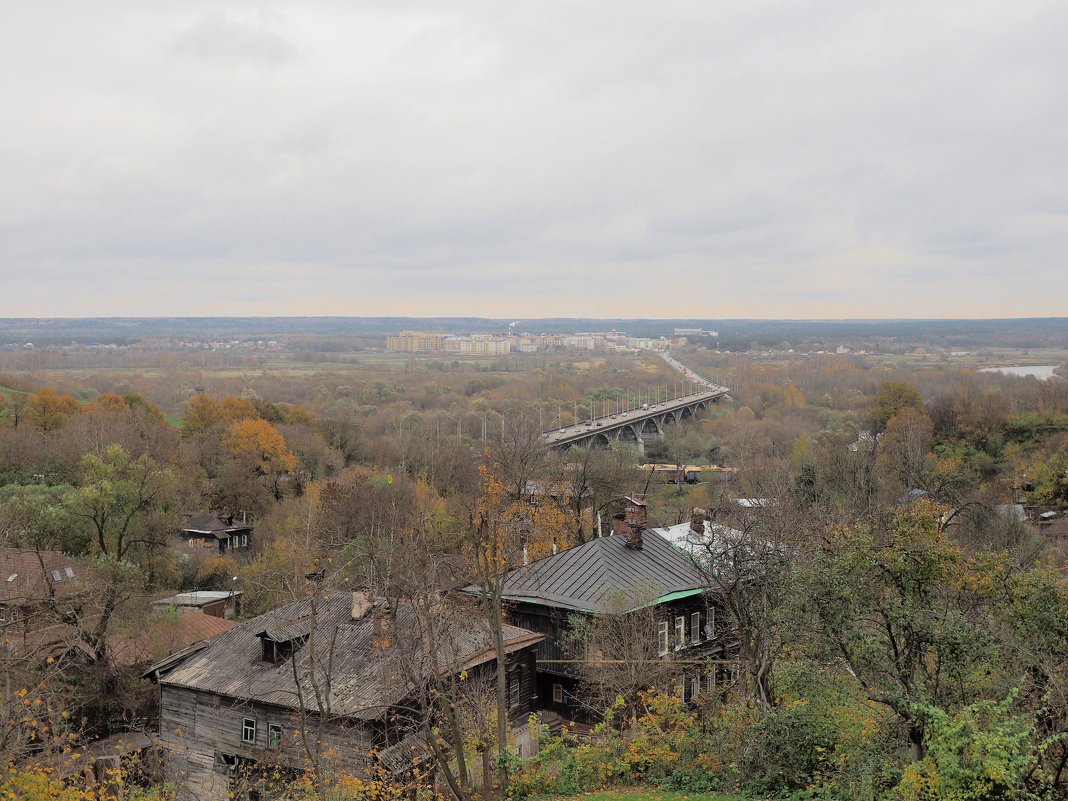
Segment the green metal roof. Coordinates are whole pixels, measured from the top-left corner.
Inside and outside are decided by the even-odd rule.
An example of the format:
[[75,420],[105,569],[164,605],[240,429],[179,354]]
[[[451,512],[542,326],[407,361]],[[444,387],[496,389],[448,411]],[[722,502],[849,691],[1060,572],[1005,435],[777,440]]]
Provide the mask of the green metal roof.
[[690,589],[675,591],[661,596],[652,601],[627,611],[632,611],[681,599],[700,595],[706,592],[708,588],[700,587]]

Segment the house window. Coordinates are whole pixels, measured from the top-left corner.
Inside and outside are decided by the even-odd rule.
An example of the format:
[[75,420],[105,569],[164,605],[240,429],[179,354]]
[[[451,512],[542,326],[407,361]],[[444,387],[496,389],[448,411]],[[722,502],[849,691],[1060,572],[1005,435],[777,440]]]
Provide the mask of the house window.
[[562,685],[558,683],[554,683],[552,689],[552,698],[554,704],[564,704],[564,694]]
[[716,675],[715,668],[708,670],[706,676],[706,680],[707,692],[711,693],[715,691],[716,685]]
[[67,566],[64,570],[66,576],[70,579],[74,578],[75,576],[74,572],[72,567]]
[[686,621],[685,616],[679,616],[675,618],[675,648],[679,649],[685,646],[685,639]]
[[282,728],[281,724],[271,723],[268,727],[268,748],[278,748],[280,744],[282,736]]
[[256,738],[256,731],[257,723],[255,719],[245,718],[244,717],[242,727],[242,742],[247,743],[254,743]]
[[248,535],[244,533],[241,537],[241,543],[242,547],[247,547],[248,543]]
[[52,570],[51,572],[53,579],[57,583],[63,581],[63,576],[59,570]]
[[706,624],[705,629],[706,639],[711,640],[715,638],[715,608],[710,607],[707,611],[706,616]]
[[658,654],[661,656],[667,655],[669,648],[669,630],[667,621],[662,621],[658,623]]
[[699,675],[694,675],[690,681],[690,701],[696,699],[700,692],[700,686],[701,684]]
[[693,612],[690,617],[691,644],[697,644],[701,642],[700,612]]

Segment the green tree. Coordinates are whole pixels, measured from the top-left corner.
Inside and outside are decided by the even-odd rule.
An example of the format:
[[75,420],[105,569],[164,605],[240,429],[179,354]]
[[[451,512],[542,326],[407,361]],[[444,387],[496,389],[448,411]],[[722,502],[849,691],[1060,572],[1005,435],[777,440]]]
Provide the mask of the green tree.
[[24,486],[13,485],[0,488],[0,543],[11,546],[29,548],[37,550],[59,550],[75,554],[84,552],[88,544],[88,540],[83,531],[74,525],[69,511],[63,504],[63,497],[72,488],[65,486],[30,485]]
[[123,561],[137,548],[151,549],[163,545],[167,536],[177,530],[176,479],[171,470],[162,468],[148,455],[133,460],[122,446],[110,445],[101,457],[90,454],[81,459],[82,485],[69,491],[64,497],[64,505],[72,516],[85,522],[89,527],[97,549],[101,555]]
[[918,389],[905,381],[885,381],[880,384],[880,388],[873,401],[870,413],[872,425],[876,432],[881,433],[886,427],[889,420],[906,408],[912,408],[921,409],[923,405],[923,397]]
[[905,728],[914,761],[923,758],[928,708],[950,709],[981,689],[972,679],[991,673],[980,666],[991,654],[989,633],[983,625],[987,608],[979,588],[984,585],[980,571],[945,534],[940,523],[946,507],[920,500],[906,509],[893,509],[871,524],[833,530],[799,583],[801,605],[814,638],[810,643],[822,659],[841,662],[857,680],[870,701],[889,707]]

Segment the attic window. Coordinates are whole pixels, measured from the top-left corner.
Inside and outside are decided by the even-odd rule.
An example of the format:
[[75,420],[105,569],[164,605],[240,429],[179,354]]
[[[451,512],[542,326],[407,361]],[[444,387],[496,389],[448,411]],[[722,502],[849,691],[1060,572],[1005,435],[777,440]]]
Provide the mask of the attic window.
[[51,571],[53,579],[57,583],[63,581],[63,576],[61,572],[57,569]]
[[73,568],[68,565],[64,570],[65,574],[67,578],[74,578],[75,576]]
[[297,650],[303,643],[306,637],[299,637],[289,640],[281,641],[277,641],[267,637],[261,637],[261,657],[263,661],[275,664],[280,664],[290,658],[295,650]]

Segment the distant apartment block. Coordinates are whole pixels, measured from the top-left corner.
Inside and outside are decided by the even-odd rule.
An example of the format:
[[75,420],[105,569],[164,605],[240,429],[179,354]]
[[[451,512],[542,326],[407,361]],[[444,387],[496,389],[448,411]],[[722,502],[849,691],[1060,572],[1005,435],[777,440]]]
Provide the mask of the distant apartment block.
[[425,353],[442,352],[444,348],[445,335],[441,334],[410,331],[403,331],[398,335],[387,337],[387,350],[393,352],[416,352]]
[[452,335],[407,331],[387,338],[387,350],[391,352],[412,353],[433,353],[484,356],[500,356],[515,352],[530,352],[565,350],[592,351],[620,351],[665,350],[673,345],[686,345],[686,337],[636,337],[614,330],[607,332],[579,332],[568,335],[546,334],[458,334]]
[[510,353],[511,345],[509,337],[476,334],[476,335],[446,337],[444,341],[444,352],[472,355],[504,355]]

